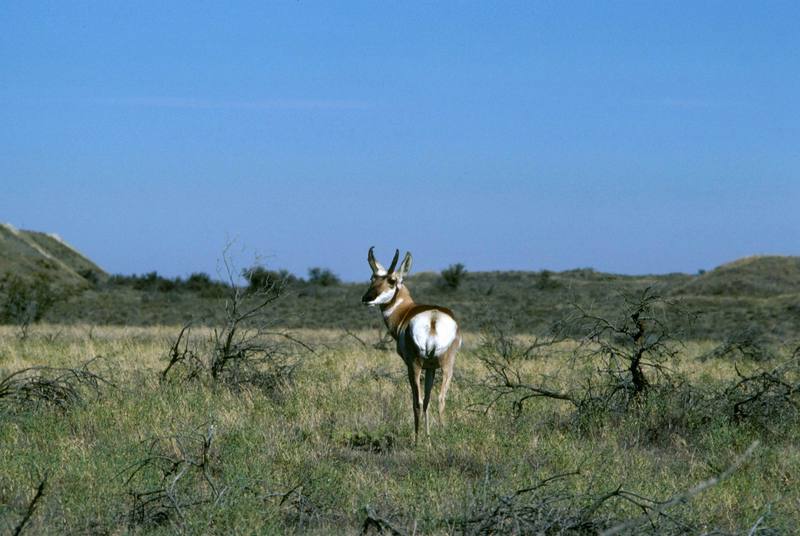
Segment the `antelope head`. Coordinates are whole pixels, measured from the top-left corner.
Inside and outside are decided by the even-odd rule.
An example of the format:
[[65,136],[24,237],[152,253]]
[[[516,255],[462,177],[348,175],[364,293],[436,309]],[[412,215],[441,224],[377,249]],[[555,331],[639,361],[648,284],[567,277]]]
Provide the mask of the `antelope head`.
[[362,298],[362,303],[366,305],[373,306],[385,304],[393,300],[397,292],[403,285],[403,281],[411,266],[412,259],[411,254],[407,252],[400,266],[396,269],[399,256],[399,250],[396,250],[391,264],[388,269],[384,268],[375,258],[373,253],[374,247],[370,247],[368,254],[368,261],[372,271],[370,285]]

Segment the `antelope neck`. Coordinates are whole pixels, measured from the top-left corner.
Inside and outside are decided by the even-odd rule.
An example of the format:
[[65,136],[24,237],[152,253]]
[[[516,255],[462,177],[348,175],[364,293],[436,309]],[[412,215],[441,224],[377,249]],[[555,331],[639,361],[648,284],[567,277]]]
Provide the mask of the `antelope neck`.
[[400,324],[409,308],[413,307],[415,304],[407,288],[403,286],[397,289],[393,298],[388,302],[380,306],[385,323],[392,335],[396,339],[398,335],[398,330]]

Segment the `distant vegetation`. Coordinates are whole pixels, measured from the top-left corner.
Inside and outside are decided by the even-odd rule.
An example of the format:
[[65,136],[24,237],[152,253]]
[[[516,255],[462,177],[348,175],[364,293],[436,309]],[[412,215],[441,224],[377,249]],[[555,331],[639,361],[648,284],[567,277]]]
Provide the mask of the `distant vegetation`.
[[562,284],[553,277],[553,272],[546,270],[542,270],[538,275],[536,279],[535,285],[538,290],[546,290],[559,288]]
[[30,324],[40,321],[45,313],[60,299],[59,292],[50,285],[43,276],[38,276],[29,280],[13,275],[6,274],[0,281],[0,324],[9,324],[18,326],[20,330],[20,337],[26,338]]
[[116,274],[109,277],[107,281],[106,288],[113,291],[114,288],[127,288],[139,291],[168,293],[173,292],[191,292],[203,297],[213,298],[222,296],[229,285],[221,281],[213,280],[207,273],[194,273],[185,279],[180,277],[168,278],[160,275],[154,271],[142,275],[126,275]]
[[463,263],[457,263],[450,265],[447,269],[442,270],[441,275],[443,286],[449,289],[456,290],[464,280],[467,274],[467,271]]
[[255,266],[248,269],[243,270],[242,275],[248,282],[249,290],[253,292],[275,286],[288,286],[303,282],[302,280],[287,270],[283,269],[279,270],[270,270],[262,266]]
[[309,277],[308,282],[315,285],[326,287],[338,285],[341,283],[340,278],[334,273],[330,269],[318,267],[311,267],[308,272]]
[[[231,286],[228,282],[212,279],[207,273],[194,273],[185,279],[178,277],[171,278],[162,276],[154,271],[140,275],[127,275],[117,274],[110,276],[107,280],[105,288],[111,290],[115,288],[127,288],[139,291],[169,293],[173,292],[182,293],[189,292],[196,293],[204,297],[220,297]],[[304,280],[284,269],[278,270],[271,270],[261,266],[255,266],[241,271],[241,275],[247,283],[249,290],[254,291],[276,285],[289,286],[305,285],[309,284],[328,287],[341,284],[341,280],[330,269],[315,267],[309,269],[309,280]]]

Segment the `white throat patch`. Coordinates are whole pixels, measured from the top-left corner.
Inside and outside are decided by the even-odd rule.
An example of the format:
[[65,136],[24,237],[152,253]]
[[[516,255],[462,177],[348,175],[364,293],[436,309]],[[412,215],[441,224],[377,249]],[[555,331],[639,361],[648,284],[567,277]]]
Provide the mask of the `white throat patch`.
[[371,306],[374,305],[379,305],[387,303],[392,300],[397,290],[396,288],[392,288],[383,292],[379,295],[372,301],[367,303]]
[[383,316],[387,318],[390,317],[393,313],[404,300],[402,298],[398,299],[399,300],[389,308],[383,312]]

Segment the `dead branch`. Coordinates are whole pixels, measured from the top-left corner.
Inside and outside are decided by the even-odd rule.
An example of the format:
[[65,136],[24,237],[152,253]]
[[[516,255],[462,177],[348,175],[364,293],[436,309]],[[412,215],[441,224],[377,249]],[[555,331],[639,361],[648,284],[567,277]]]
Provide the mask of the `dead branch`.
[[558,335],[546,338],[535,338],[532,343],[523,346],[512,337],[507,336],[497,325],[485,330],[477,356],[489,374],[481,385],[490,395],[489,400],[475,405],[482,408],[485,414],[503,400],[510,400],[515,416],[521,415],[525,402],[535,398],[548,398],[570,402],[576,406],[580,403],[572,394],[542,385],[538,385],[527,380],[522,370],[524,363],[541,355],[562,341],[562,337]]
[[345,335],[346,335],[354,339],[364,348],[368,348],[369,346],[365,341],[354,332],[351,330],[347,328],[344,329]]
[[323,514],[322,508],[316,504],[308,494],[304,493],[306,488],[313,484],[313,480],[304,479],[294,486],[288,491],[282,494],[270,494],[270,496],[280,496],[279,507],[288,508],[291,513],[292,521],[297,524],[297,529],[300,533],[308,521],[314,519],[320,518]]
[[393,536],[405,536],[407,533],[394,526],[391,522],[375,513],[374,509],[368,505],[365,508],[366,516],[362,526],[361,535],[369,535],[373,529],[375,531],[379,534],[389,534]]
[[[668,499],[655,508],[652,513],[656,516],[661,516],[665,515],[667,510],[679,504],[684,504],[690,500],[695,496],[727,479],[753,454],[759,445],[757,440],[751,443],[749,447],[730,464],[727,469],[715,476],[700,482],[691,488]],[[601,532],[599,536],[612,536],[619,533],[639,526],[651,520],[649,512],[644,515],[624,522],[614,526]]]
[[386,350],[390,348],[390,344],[394,342],[394,340],[386,329],[378,329],[376,342],[368,343],[362,338],[350,329],[344,328],[345,335],[350,337],[357,341],[363,348],[372,348],[378,350]]
[[508,495],[498,496],[492,504],[480,508],[463,519],[449,520],[460,528],[464,534],[484,535],[502,533],[527,534],[556,534],[577,532],[586,527],[586,523],[576,505],[575,496],[567,492],[561,487],[552,487],[565,479],[579,474],[579,471],[570,471],[544,479],[531,486],[520,489]]
[[144,442],[148,444],[146,456],[125,467],[118,475],[127,474],[123,484],[128,486],[135,480],[145,480],[145,474],[160,474],[158,485],[141,490],[131,489],[127,492],[132,500],[127,522],[132,526],[156,526],[170,521],[173,517],[177,517],[181,523],[185,520],[185,510],[197,505],[210,503],[218,504],[226,493],[228,488],[219,484],[211,475],[216,469],[212,467],[212,451],[216,433],[214,424],[203,425],[204,433],[198,429],[186,434],[152,438]]
[[48,482],[48,475],[45,475],[40,482],[33,497],[27,506],[23,517],[17,525],[12,533],[15,536],[20,535],[28,522],[34,514],[38,506],[39,502],[43,496]]
[[192,323],[191,321],[183,326],[171,347],[168,355],[170,360],[167,366],[161,373],[161,382],[167,381],[171,370],[177,365],[183,365],[188,371],[184,379],[189,380],[194,379],[200,372],[203,368],[202,362],[194,350],[189,348],[189,334]]

